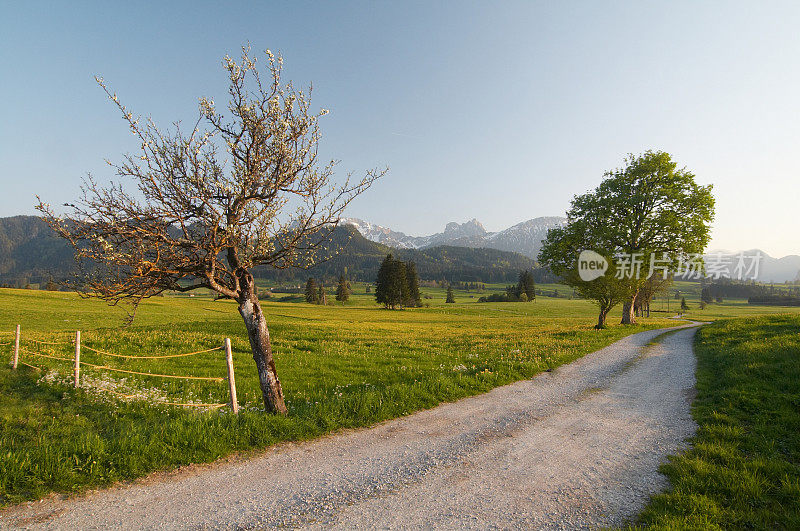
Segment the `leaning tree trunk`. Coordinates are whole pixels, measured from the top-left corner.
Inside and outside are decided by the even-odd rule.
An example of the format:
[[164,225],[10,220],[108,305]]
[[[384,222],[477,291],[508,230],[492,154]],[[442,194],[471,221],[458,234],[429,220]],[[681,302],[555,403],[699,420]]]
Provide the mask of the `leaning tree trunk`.
[[242,271],[237,273],[240,281],[239,311],[245,323],[249,338],[254,361],[257,367],[265,408],[269,412],[283,415],[288,414],[280,382],[278,378],[271,347],[269,334],[265,318],[255,291],[255,285],[252,275],[246,271]]
[[625,302],[623,305],[622,321],[620,322],[623,324],[635,324],[636,322],[634,314],[634,311],[636,299],[636,294],[630,300]]

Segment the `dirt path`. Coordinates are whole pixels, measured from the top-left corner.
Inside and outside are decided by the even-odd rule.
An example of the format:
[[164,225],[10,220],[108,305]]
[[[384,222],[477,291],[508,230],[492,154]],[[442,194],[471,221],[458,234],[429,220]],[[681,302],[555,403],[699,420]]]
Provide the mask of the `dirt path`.
[[377,527],[399,528],[438,527],[450,528],[481,527],[591,528],[621,524],[638,513],[650,496],[668,486],[665,478],[656,471],[666,455],[677,452],[695,429],[689,409],[694,383],[695,360],[691,350],[695,327],[683,327],[648,346],[663,330],[638,333],[550,373],[371,428],[346,432],[309,442],[281,446],[251,460],[218,465],[94,493],[86,497],[66,501],[54,499],[23,505],[0,514],[0,527],[99,528],[257,528],[281,526],[330,528]]

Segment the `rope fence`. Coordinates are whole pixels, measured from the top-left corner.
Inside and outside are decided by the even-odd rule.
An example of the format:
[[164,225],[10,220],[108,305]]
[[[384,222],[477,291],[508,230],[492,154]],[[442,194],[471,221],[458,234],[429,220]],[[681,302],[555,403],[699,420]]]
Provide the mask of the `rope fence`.
[[87,345],[83,345],[81,347],[99,354],[120,358],[135,359],[162,359],[182,357],[186,357],[223,349],[225,347],[216,347],[204,350],[194,352],[168,355],[148,356],[144,356],[124,355],[112,353],[91,347]]
[[23,340],[28,341],[30,341],[35,343],[49,345],[57,345],[74,344],[74,340],[62,341],[54,341],[56,342],[39,340],[32,338],[26,338]]
[[[231,345],[229,338],[225,338],[222,346],[186,353],[162,355],[126,355],[109,352],[86,345],[81,343],[80,331],[76,331],[74,338],[61,341],[46,341],[28,337],[21,338],[21,326],[17,324],[15,332],[3,332],[14,334],[14,340],[0,345],[13,345],[12,368],[16,370],[19,364],[41,371],[42,368],[28,363],[20,359],[20,353],[43,358],[73,363],[74,383],[75,388],[80,387],[80,370],[81,366],[89,367],[94,369],[141,376],[196,381],[222,382],[227,379],[229,389],[230,399],[228,403],[212,403],[208,404],[194,403],[181,403],[157,400],[156,403],[177,406],[219,408],[226,406],[230,406],[234,414],[238,414],[238,410]],[[226,354],[227,377],[202,376],[165,374],[136,371],[82,361],[80,357],[82,347],[98,355],[131,360],[145,360],[179,358],[193,356],[205,353],[224,350]],[[55,346],[74,346],[74,358],[55,356],[53,352],[45,353],[32,350],[20,346],[21,341],[44,345],[46,349]],[[100,387],[95,388],[127,398],[132,398],[137,395],[127,395]]]
[[37,352],[30,351],[21,347],[18,351],[28,354],[39,356],[46,358],[51,359],[62,361],[73,362],[74,359],[58,357]]
[[27,363],[22,361],[19,361],[18,363],[34,369],[38,371],[42,371],[42,368]]
[[[224,378],[218,377],[204,377],[194,376],[172,375],[161,374],[145,372],[140,372],[121,369],[116,368],[103,365],[98,365],[86,362],[80,362],[81,365],[85,365],[93,368],[106,370],[123,373],[148,376],[156,377],[180,379],[209,381],[220,382],[224,380]],[[65,361],[73,361],[68,359]]]

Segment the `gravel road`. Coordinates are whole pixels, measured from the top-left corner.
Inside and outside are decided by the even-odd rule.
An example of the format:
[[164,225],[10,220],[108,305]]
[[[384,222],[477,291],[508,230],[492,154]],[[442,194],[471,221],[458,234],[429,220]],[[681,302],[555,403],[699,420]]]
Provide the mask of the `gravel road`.
[[689,408],[693,394],[695,363],[691,342],[697,327],[689,324],[661,337],[661,342],[649,345],[663,330],[638,333],[549,373],[367,429],[348,431],[308,442],[279,445],[254,458],[186,469],[70,499],[49,498],[41,502],[24,504],[0,513],[0,527],[75,529],[112,528],[262,528],[266,527],[359,528],[593,528],[623,524],[637,514],[651,495],[667,487],[667,480],[656,471],[667,455],[677,453],[696,429]]

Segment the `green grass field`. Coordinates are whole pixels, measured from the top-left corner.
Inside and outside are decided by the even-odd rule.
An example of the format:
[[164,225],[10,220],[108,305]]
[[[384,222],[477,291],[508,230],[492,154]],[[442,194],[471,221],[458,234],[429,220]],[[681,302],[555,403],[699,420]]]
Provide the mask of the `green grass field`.
[[[573,360],[625,336],[644,329],[678,324],[662,312],[634,327],[615,325],[604,331],[593,330],[597,310],[590,301],[542,296],[529,303],[475,303],[480,293],[456,291],[457,304],[444,304],[445,289],[422,288],[426,308],[392,312],[378,307],[364,285],[356,285],[349,303],[325,306],[267,301],[264,305],[290,414],[285,418],[262,414],[258,383],[244,329],[233,301],[215,301],[201,293],[195,297],[159,297],[144,302],[132,327],[120,328],[124,312],[96,300],[81,299],[69,293],[0,289],[0,343],[9,342],[15,324],[22,324],[22,348],[58,357],[72,357],[74,330],[82,330],[82,345],[113,353],[137,356],[175,354],[217,347],[225,336],[232,338],[241,415],[233,417],[227,407],[215,410],[161,405],[159,401],[186,403],[223,403],[229,401],[226,382],[185,381],[83,368],[83,390],[71,387],[71,363],[22,353],[21,360],[44,370],[0,368],[0,506],[37,498],[53,491],[69,493],[195,462],[207,462],[232,453],[257,450],[282,441],[314,437],[337,429],[364,426],[494,388]],[[83,348],[83,362],[141,372],[222,378],[226,370],[222,351],[215,351],[188,357],[152,360],[114,358]],[[733,300],[690,315],[698,319],[780,311],[788,309],[752,307]],[[98,386],[139,397],[124,401]],[[620,308],[608,320],[618,324]],[[10,345],[0,349],[10,360]]]
[[800,316],[795,314],[724,320],[699,329],[696,341],[698,394],[692,410],[700,430],[691,442],[692,448],[663,467],[672,484],[671,490],[654,498],[641,517],[640,524],[665,529],[685,528],[698,529],[800,529]]
[[[8,341],[15,324],[22,324],[22,348],[58,357],[71,357],[74,329],[82,330],[82,345],[118,354],[141,355],[176,354],[218,346],[224,337],[232,338],[241,415],[235,417],[225,408],[213,410],[156,405],[152,401],[222,403],[228,400],[226,382],[184,381],[115,373],[84,366],[83,381],[86,386],[113,386],[118,393],[144,395],[148,400],[123,401],[108,393],[91,388],[76,390],[69,385],[71,363],[22,353],[21,360],[44,369],[40,372],[22,365],[15,373],[4,363],[0,371],[0,505],[37,498],[51,491],[72,492],[194,462],[207,462],[232,453],[262,448],[281,441],[309,438],[341,428],[364,426],[481,392],[568,362],[633,332],[676,324],[663,318],[652,318],[635,327],[613,326],[603,331],[594,331],[595,309],[589,301],[545,298],[529,303],[478,303],[458,292],[456,304],[444,304],[444,291],[423,289],[430,307],[403,311],[381,310],[365,292],[347,304],[329,306],[268,302],[264,305],[290,413],[286,419],[261,413],[260,392],[244,329],[233,302],[202,297],[156,298],[144,302],[132,327],[120,329],[122,312],[99,301],[81,299],[69,293],[1,289],[0,298],[0,342]],[[161,360],[127,360],[101,355],[83,348],[82,361],[140,372],[217,377],[226,375],[223,353],[216,351],[190,357]],[[10,346],[1,347],[6,359],[10,359]],[[59,343],[55,345],[36,343],[31,339]]]

